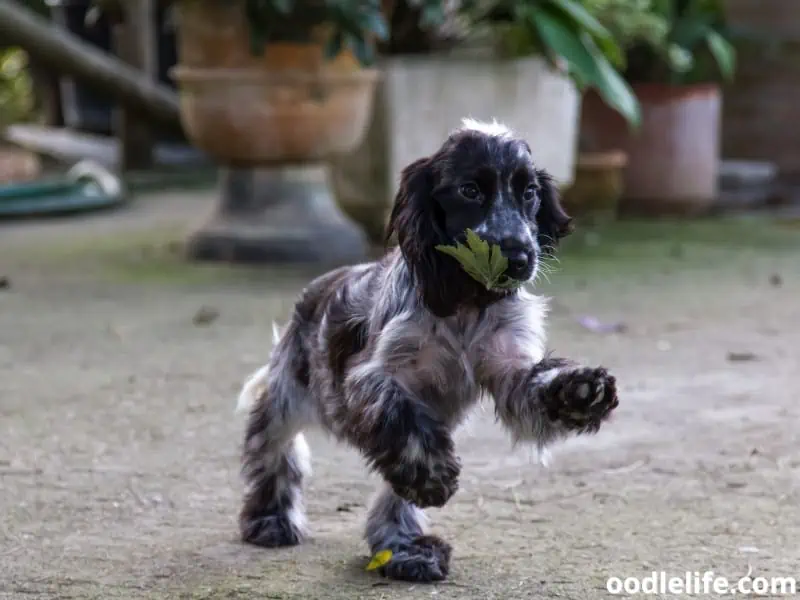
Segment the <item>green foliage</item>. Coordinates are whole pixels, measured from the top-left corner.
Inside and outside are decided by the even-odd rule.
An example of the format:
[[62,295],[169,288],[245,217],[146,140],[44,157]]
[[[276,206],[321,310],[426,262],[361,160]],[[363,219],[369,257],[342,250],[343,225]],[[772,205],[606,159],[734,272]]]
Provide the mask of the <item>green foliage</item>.
[[27,56],[22,50],[15,48],[0,49],[0,129],[9,124],[20,121],[26,120],[32,115],[34,98],[32,81],[27,72]]
[[293,0],[244,0],[246,13],[250,28],[253,53],[260,53],[267,43],[278,41],[306,41],[313,27],[324,24],[332,28],[332,36],[326,50],[328,56],[333,57],[346,49],[350,49],[363,65],[373,64],[375,53],[372,39],[385,40],[388,36],[388,26],[382,13],[380,0],[321,0],[313,2],[297,2]]
[[520,56],[542,53],[556,64],[565,67],[580,89],[594,88],[608,105],[621,114],[634,128],[640,121],[639,103],[632,90],[619,71],[625,67],[625,53],[610,30],[591,14],[580,0],[494,0],[489,2],[475,0],[464,2],[464,8],[472,24],[489,26],[495,33],[505,53],[512,56]]
[[507,258],[502,255],[501,248],[497,245],[493,245],[490,250],[490,246],[469,228],[466,232],[466,245],[458,243],[454,246],[450,245],[437,245],[436,249],[454,258],[459,262],[466,273],[485,286],[487,290],[496,289],[514,289],[522,286],[524,282],[508,278],[505,274],[508,264]]
[[584,0],[589,11],[612,32],[624,47],[628,56],[625,78],[633,82],[658,82],[675,84],[714,80],[720,77],[726,81],[731,80],[735,73],[736,55],[733,45],[728,41],[729,33],[725,25],[723,0]]
[[[304,1],[288,0],[170,0],[174,2],[239,2],[243,8],[249,28],[251,49],[254,54],[261,54],[266,44],[285,41],[304,42],[309,40],[313,29],[321,25],[329,26],[332,31],[332,37],[326,51],[330,58],[345,49],[350,49],[363,65],[370,65],[375,59],[374,40],[386,40],[388,33],[388,26],[384,17],[380,0],[308,0]],[[93,0],[94,9],[112,14],[124,13],[125,3],[121,0]]]
[[606,27],[621,46],[626,49],[635,43],[644,41],[653,46],[666,48],[668,44],[669,22],[665,15],[658,13],[653,6],[653,0],[582,0],[588,12],[594,16]]

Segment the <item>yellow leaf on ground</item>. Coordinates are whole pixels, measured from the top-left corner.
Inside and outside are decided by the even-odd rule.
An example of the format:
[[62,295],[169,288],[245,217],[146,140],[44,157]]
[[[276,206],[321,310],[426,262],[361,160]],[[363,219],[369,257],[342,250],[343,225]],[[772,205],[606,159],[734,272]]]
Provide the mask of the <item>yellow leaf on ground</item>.
[[393,554],[392,550],[387,549],[378,552],[374,555],[369,563],[366,567],[367,571],[375,570],[387,564],[391,559]]

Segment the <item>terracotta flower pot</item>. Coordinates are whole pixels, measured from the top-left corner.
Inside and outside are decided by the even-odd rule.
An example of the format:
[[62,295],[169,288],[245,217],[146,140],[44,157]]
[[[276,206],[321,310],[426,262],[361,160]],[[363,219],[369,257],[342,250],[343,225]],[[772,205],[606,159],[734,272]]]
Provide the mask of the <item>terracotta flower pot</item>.
[[625,190],[620,206],[622,212],[648,215],[675,214],[693,215],[707,212],[716,200],[720,159],[721,94],[718,86],[710,84],[678,86],[648,84],[633,86],[642,107],[642,123],[640,131],[631,131],[623,119],[604,104],[595,93],[587,94],[583,104],[582,132],[588,143],[587,147],[594,151],[623,149],[629,157],[624,179]]
[[189,139],[223,167],[222,202],[214,219],[191,239],[188,250],[193,257],[242,261],[347,263],[364,259],[367,251],[365,235],[341,213],[330,191],[326,161],[336,154],[350,151],[360,142],[371,115],[377,70],[363,69],[348,51],[330,60],[324,56],[325,28],[315,29],[312,43],[278,43],[266,45],[263,54],[252,54],[248,27],[244,17],[243,2],[196,2],[188,0],[178,3],[178,64],[172,71],[180,89],[181,117]]
[[611,220],[616,217],[620,199],[624,190],[624,175],[628,160],[627,154],[619,149],[603,152],[589,152],[579,153],[576,164],[574,182],[563,192],[563,202],[568,213],[582,220],[590,220],[594,222]]

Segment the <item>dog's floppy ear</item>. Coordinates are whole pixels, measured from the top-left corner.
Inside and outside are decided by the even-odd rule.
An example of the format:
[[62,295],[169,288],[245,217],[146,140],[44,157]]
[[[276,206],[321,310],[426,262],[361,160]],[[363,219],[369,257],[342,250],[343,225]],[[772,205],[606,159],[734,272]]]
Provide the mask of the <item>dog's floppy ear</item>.
[[404,255],[410,250],[413,254],[414,248],[407,245],[415,242],[414,238],[421,234],[430,233],[423,230],[427,227],[434,224],[423,217],[430,208],[430,194],[433,183],[429,158],[421,158],[406,166],[401,173],[399,186],[385,233],[385,244],[389,244],[393,235],[396,235],[398,243]]
[[545,170],[537,170],[537,177],[539,185],[540,206],[536,218],[538,230],[538,242],[543,252],[552,254],[556,250],[559,240],[573,232],[573,219],[565,211],[560,202],[558,189],[552,177]]
[[[436,203],[432,196],[435,180],[434,166],[436,157],[427,157],[412,162],[401,173],[400,183],[386,231],[386,244],[396,234],[399,247],[417,285],[423,302],[435,315],[444,316],[452,313],[458,300],[456,288],[459,274],[453,270],[459,267],[445,261],[447,257],[436,249],[436,245],[444,243],[444,236],[437,222]],[[452,285],[443,285],[448,280]]]

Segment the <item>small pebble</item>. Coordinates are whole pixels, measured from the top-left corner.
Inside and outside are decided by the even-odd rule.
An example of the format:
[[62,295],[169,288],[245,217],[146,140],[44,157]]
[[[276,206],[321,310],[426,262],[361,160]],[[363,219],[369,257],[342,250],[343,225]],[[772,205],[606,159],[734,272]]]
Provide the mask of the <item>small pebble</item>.
[[745,352],[728,352],[726,357],[729,362],[749,362],[754,361],[758,359],[757,355],[751,352],[743,351]]
[[219,312],[216,308],[207,306],[202,306],[193,317],[193,323],[196,325],[207,325],[216,320],[219,316]]
[[772,274],[769,279],[769,283],[774,287],[780,287],[783,283],[783,281],[782,277],[778,274]]
[[6,276],[0,276],[0,289],[8,289],[11,287],[11,283],[10,279]]

